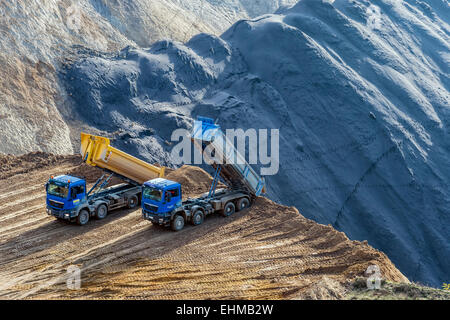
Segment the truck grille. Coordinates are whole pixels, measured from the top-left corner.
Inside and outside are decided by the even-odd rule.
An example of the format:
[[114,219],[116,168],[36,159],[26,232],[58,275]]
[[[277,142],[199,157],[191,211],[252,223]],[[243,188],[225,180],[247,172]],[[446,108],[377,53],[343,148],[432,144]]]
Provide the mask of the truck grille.
[[148,204],[144,204],[144,209],[149,211],[152,212],[157,212],[158,208],[157,206]]
[[62,209],[64,205],[63,203],[59,203],[52,200],[49,200],[49,205],[50,205],[56,208]]

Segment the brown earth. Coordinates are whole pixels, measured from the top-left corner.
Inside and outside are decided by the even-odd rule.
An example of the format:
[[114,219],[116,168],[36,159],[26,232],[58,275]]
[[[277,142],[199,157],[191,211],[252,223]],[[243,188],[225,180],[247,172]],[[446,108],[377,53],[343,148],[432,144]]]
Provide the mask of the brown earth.
[[77,162],[80,163],[80,157],[76,155],[70,156],[52,155],[42,152],[33,152],[20,156],[8,155],[4,155],[0,154],[0,180],[4,180],[12,176],[20,174],[24,174],[41,168],[46,167],[56,166],[64,164],[72,164]]
[[[143,220],[139,210],[123,210],[112,212],[105,220],[93,220],[83,227],[57,220],[45,214],[45,196],[44,185],[50,175],[69,173],[85,176],[91,184],[102,172],[82,164],[78,156],[60,157],[37,152],[22,157],[0,156],[0,299],[7,299],[91,299],[132,298],[163,299],[339,299],[345,296],[351,282],[362,276],[369,265],[378,264],[385,280],[396,282],[409,282],[384,254],[365,243],[349,240],[345,235],[329,226],[321,225],[305,218],[294,208],[280,205],[261,196],[253,207],[227,218],[212,214],[200,227],[188,226],[176,233]],[[207,191],[211,177],[200,168],[186,166],[175,171],[169,170],[168,178],[182,183],[184,196],[191,196]],[[81,268],[81,290],[67,290],[67,267],[73,264]]]

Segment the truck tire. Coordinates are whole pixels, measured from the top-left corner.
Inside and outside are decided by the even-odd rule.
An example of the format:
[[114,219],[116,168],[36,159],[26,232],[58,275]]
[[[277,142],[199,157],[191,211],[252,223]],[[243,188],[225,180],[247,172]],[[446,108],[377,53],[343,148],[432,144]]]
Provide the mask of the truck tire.
[[77,218],[77,224],[80,225],[86,225],[89,220],[90,215],[88,211],[85,209],[84,209],[80,211]]
[[197,209],[193,214],[191,219],[191,223],[195,226],[202,224],[204,220],[204,215],[202,211],[203,210]]
[[180,215],[176,215],[172,221],[171,222],[171,229],[174,231],[179,231],[183,229],[185,222],[184,217]]
[[128,202],[127,205],[129,209],[131,209],[135,208],[138,204],[139,200],[138,202],[138,197],[135,195],[132,196],[128,198]]
[[247,197],[246,199],[245,197],[240,199],[239,200],[237,203],[237,211],[240,211],[245,209],[249,207],[250,206],[250,202]]
[[98,206],[96,210],[96,218],[100,220],[103,219],[107,216],[108,210],[106,205],[104,204],[102,204]]
[[230,201],[226,203],[223,210],[221,211],[221,215],[225,217],[232,215],[234,212],[235,214],[235,206],[233,202]]

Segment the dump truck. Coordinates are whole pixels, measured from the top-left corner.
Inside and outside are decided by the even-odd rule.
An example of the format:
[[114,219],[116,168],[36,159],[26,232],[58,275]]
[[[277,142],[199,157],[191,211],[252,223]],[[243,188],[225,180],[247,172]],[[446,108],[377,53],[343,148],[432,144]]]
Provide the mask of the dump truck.
[[[91,218],[104,219],[111,210],[127,207],[134,208],[139,205],[141,198],[142,184],[147,180],[158,177],[163,178],[165,168],[152,165],[111,146],[108,138],[81,133],[81,153],[83,161],[87,164],[101,169],[105,172],[88,191],[86,181],[83,177],[68,175],[52,176],[46,184],[46,194],[47,213],[57,218],[76,222],[80,225],[85,225]],[[113,176],[120,178],[124,183],[108,187]]]
[[[200,225],[206,216],[216,212],[226,217],[237,211],[243,210],[251,206],[259,195],[265,192],[265,181],[250,166],[227,138],[212,118],[198,117],[194,124],[191,135],[191,139],[197,149],[206,156],[205,161],[211,165],[214,170],[213,180],[209,191],[196,198],[192,198],[182,201],[182,191],[180,183],[162,178],[156,178],[144,183],[143,188],[141,205],[143,218],[150,221],[154,224],[170,227],[175,231],[183,229],[184,225],[189,222],[194,225]],[[208,153],[204,152],[206,148],[213,150],[214,156],[207,157]],[[219,181],[226,185],[226,188],[217,189]]]

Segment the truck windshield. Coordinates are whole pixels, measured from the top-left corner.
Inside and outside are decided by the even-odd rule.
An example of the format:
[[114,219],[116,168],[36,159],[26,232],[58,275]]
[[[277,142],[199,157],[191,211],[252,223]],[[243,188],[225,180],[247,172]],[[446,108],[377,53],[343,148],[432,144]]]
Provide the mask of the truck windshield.
[[158,189],[150,187],[145,187],[143,191],[143,197],[149,199],[157,201],[161,201],[162,197],[162,191]]
[[69,189],[68,187],[54,184],[55,183],[49,183],[47,191],[48,193],[49,194],[63,198],[67,198],[68,193]]

